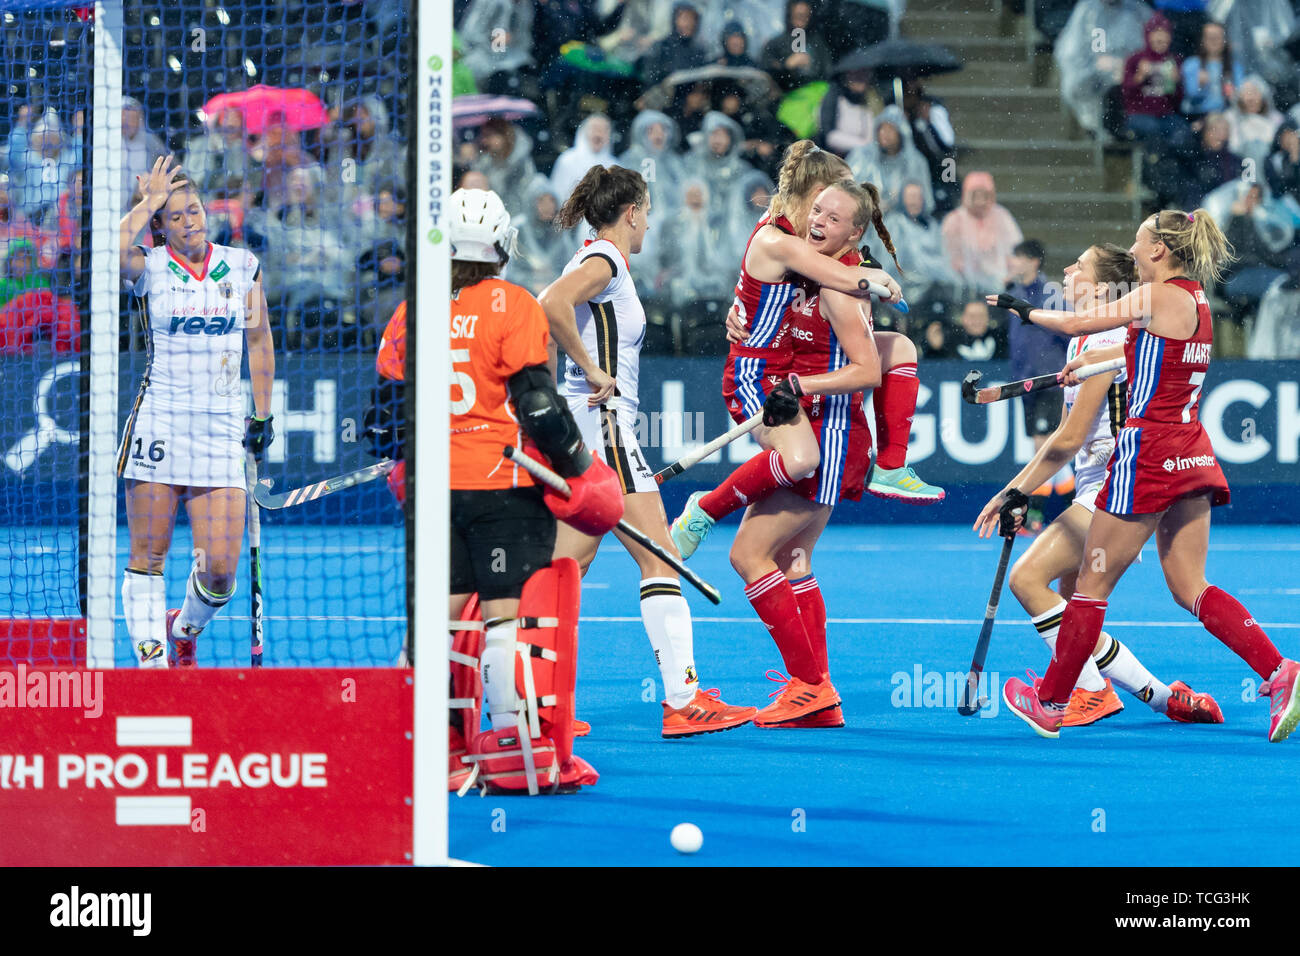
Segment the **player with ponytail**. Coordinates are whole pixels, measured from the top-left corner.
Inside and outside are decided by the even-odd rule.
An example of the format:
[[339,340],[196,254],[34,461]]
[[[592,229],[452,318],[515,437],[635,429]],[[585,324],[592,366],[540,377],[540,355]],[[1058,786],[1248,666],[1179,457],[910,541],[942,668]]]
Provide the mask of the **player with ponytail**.
[[[1085,557],[1079,567],[1073,594],[1064,610],[1055,652],[1045,676],[1031,685],[1013,677],[1002,690],[1009,708],[1043,737],[1057,737],[1072,690],[1101,636],[1109,595],[1153,533],[1171,596],[1265,680],[1259,693],[1271,697],[1269,741],[1284,741],[1300,723],[1300,664],[1283,657],[1248,610],[1226,592],[1208,583],[1205,573],[1212,506],[1229,502],[1229,488],[1197,411],[1213,345],[1212,317],[1202,284],[1217,280],[1233,257],[1231,247],[1208,211],[1196,211],[1164,210],[1142,221],[1131,249],[1142,284],[1125,296],[1076,311],[1039,310],[1007,295],[989,295],[989,304],[1011,309],[1039,325],[1074,336],[1128,327],[1122,348],[1129,382],[1127,417],[1118,434],[1084,547],[1084,556],[1104,555],[1104,562]],[[1066,365],[1063,383],[1079,384],[1071,373],[1083,363],[1077,358]],[[1088,356],[1089,363],[1105,359],[1121,349],[1116,347]]]
[[[659,488],[637,442],[639,357],[647,320],[630,273],[629,257],[640,252],[652,210],[647,184],[638,172],[618,166],[592,166],[575,188],[556,217],[559,227],[568,230],[584,220],[597,234],[573,255],[562,275],[539,295],[554,342],[567,356],[564,387],[566,401],[588,447],[616,472],[628,521],[670,552],[674,552]],[[640,567],[640,614],[664,683],[662,737],[675,738],[730,729],[750,722],[757,709],[726,705],[715,692],[702,690],[695,665],[691,611],[672,567],[616,530],[615,534]],[[585,573],[604,537],[562,525],[556,537],[555,557],[573,557]]]

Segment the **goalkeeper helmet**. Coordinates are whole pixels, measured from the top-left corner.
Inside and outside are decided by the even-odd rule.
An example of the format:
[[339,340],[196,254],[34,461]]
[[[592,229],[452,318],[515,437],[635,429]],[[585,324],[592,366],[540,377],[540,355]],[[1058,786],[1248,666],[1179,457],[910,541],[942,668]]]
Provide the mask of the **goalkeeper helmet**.
[[499,196],[494,191],[462,188],[452,193],[449,232],[452,260],[458,260],[499,264],[505,262],[514,251],[514,242],[517,230],[510,227],[510,216]]

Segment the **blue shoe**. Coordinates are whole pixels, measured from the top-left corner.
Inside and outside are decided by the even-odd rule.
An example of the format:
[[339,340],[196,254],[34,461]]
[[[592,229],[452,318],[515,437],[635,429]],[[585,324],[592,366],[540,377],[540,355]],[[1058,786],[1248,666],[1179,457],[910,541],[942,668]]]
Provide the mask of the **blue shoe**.
[[682,513],[673,522],[670,531],[671,537],[682,559],[687,560],[692,556],[717,522],[697,504],[706,492],[696,492],[690,496]]
[[905,501],[912,504],[924,505],[936,503],[943,500],[947,495],[943,488],[928,484],[921,480],[910,466],[893,469],[882,469],[873,465],[867,488],[868,492],[882,498]]

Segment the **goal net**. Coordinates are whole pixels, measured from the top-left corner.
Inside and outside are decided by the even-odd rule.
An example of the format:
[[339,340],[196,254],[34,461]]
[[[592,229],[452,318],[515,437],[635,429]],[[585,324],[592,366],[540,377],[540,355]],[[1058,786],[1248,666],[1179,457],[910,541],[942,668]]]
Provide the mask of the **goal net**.
[[[0,115],[0,344],[3,544],[0,548],[0,664],[137,666],[140,634],[164,633],[158,610],[183,608],[187,594],[219,609],[194,643],[197,666],[247,666],[251,659],[249,543],[229,489],[244,489],[244,416],[269,412],[275,436],[257,470],[272,492],[286,492],[376,464],[364,421],[377,381],[376,358],[384,328],[407,293],[409,30],[407,4],[266,0],[124,0],[119,48],[96,26],[92,6],[63,3],[5,4],[3,78],[9,109]],[[392,665],[401,650],[407,623],[407,552],[404,513],[382,478],[259,515],[264,662],[269,666]],[[121,218],[151,199],[137,185],[169,154],[194,190],[176,190],[118,246]],[[258,289],[265,294],[271,345],[256,333]],[[134,480],[172,490],[127,498]]]

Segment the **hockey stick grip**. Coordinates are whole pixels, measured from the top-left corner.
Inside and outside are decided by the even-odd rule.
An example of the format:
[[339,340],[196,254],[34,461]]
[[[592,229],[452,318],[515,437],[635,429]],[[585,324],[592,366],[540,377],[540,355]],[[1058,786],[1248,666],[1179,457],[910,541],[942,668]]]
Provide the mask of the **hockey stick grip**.
[[971,666],[968,672],[962,702],[957,709],[964,716],[972,716],[981,709],[982,704],[978,696],[979,676],[983,671],[995,618],[1014,542],[1014,536],[1007,536],[1004,541],[995,578]]
[[[880,284],[867,280],[868,284],[867,288],[870,294],[883,302],[887,302],[890,297],[890,293],[888,289]],[[906,301],[900,298],[899,302],[892,304],[894,308],[901,312],[906,313],[910,311]]]
[[689,453],[653,475],[656,483],[660,484],[682,473],[755,428],[762,422],[762,413],[757,413],[700,448]]
[[[670,566],[715,605],[721,602],[720,592],[693,572],[676,556],[670,553],[644,533],[624,520],[620,520],[616,527]],[[512,446],[506,446],[503,451],[503,457],[517,464],[539,481],[556,491],[567,496],[571,493],[568,483],[552,470],[527,454],[520,452]]]

